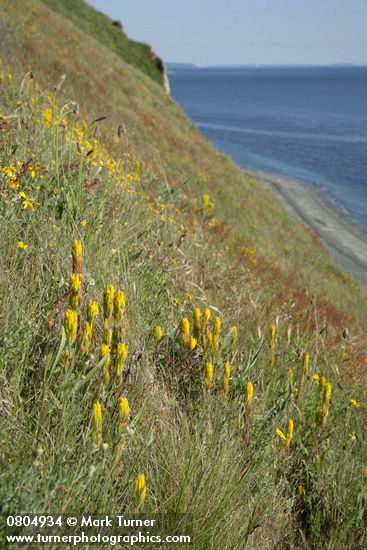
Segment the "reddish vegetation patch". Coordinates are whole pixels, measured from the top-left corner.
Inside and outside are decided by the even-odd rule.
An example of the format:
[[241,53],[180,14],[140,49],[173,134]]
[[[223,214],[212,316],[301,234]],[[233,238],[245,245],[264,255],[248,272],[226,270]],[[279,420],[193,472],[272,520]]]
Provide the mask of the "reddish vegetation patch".
[[305,231],[309,236],[312,240],[314,245],[325,253],[328,254],[328,253],[323,244],[316,234],[308,227],[307,226],[303,226],[303,227]]
[[226,223],[224,222],[216,222],[214,226],[210,228],[210,231],[213,236],[221,240],[225,239],[228,235],[229,231],[229,229]]

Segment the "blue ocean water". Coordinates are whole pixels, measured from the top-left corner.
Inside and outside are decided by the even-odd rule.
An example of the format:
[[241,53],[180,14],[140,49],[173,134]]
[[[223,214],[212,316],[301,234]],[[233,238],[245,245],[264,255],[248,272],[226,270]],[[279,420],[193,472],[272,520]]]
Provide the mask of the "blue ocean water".
[[316,184],[323,194],[348,214],[355,223],[367,230],[367,67],[316,67],[308,68],[179,68],[168,71],[172,97],[213,144],[231,157],[240,166],[286,176],[290,178]]

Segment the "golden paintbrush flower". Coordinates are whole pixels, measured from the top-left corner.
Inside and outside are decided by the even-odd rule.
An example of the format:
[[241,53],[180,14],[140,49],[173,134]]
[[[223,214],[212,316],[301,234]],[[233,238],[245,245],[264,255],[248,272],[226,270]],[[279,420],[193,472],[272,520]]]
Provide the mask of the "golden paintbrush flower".
[[114,297],[115,292],[114,287],[111,283],[105,287],[103,295],[103,304],[104,318],[109,320],[111,317],[113,311]]
[[213,345],[215,350],[218,350],[219,346],[219,339],[221,327],[221,320],[219,316],[217,316],[214,318],[213,327],[213,332],[212,330],[213,336]]
[[238,334],[238,330],[236,325],[233,325],[231,329],[232,345],[233,350],[235,350],[237,346]]
[[192,351],[196,348],[197,344],[197,340],[194,336],[190,336],[187,340],[186,343],[187,346],[190,351]]
[[219,316],[216,316],[214,319],[213,326],[213,330],[214,334],[219,334],[221,327],[221,320]]
[[64,323],[63,323],[68,343],[70,345],[74,344],[76,339],[77,334],[78,322],[78,316],[75,311],[71,309],[67,309],[64,316]]
[[278,428],[276,428],[275,432],[278,437],[284,442],[286,442],[286,437],[282,431]]
[[213,333],[211,331],[207,331],[206,338],[206,344],[205,348],[208,349],[214,349],[213,337]]
[[72,309],[77,310],[80,301],[81,295],[81,289],[82,283],[80,274],[74,273],[73,272],[70,276],[70,281],[71,293],[69,301],[69,304]]
[[190,323],[188,318],[187,317],[183,317],[181,320],[180,327],[181,337],[183,342],[185,343],[187,342],[189,338],[190,328]]
[[102,344],[100,348],[99,358],[101,359],[107,355],[108,356],[102,367],[102,371],[103,379],[106,384],[108,384],[110,380],[109,368],[110,360],[110,349],[109,345],[105,344]]
[[99,311],[99,307],[97,302],[92,300],[91,299],[88,303],[87,310],[87,320],[93,328],[93,326],[96,318],[97,318]]
[[303,373],[302,378],[302,384],[303,384],[307,381],[309,369],[309,354],[308,352],[304,352],[302,355],[302,369]]
[[254,389],[253,385],[251,381],[248,381],[245,387],[246,397],[246,405],[249,407],[251,407],[253,398]]
[[73,264],[72,269],[73,273],[77,273],[78,274],[82,273],[82,257],[83,251],[82,244],[80,240],[74,240],[72,243],[72,262]]
[[89,350],[91,344],[92,336],[92,325],[87,321],[86,321],[83,328],[82,339],[81,345],[81,349],[83,353],[87,353]]
[[154,335],[155,340],[158,342],[160,342],[163,337],[163,330],[161,326],[159,325],[157,325],[154,329],[153,333]]
[[[329,413],[330,404],[330,400],[332,388],[331,384],[326,382],[326,378],[324,383],[321,382],[321,390],[320,394],[321,400],[321,404],[318,408],[316,412],[316,425],[321,426],[326,424]],[[325,377],[322,377],[321,379],[321,380]]]
[[289,446],[293,438],[294,423],[292,419],[288,419],[286,427],[286,442],[287,446]]
[[211,312],[209,308],[205,308],[203,314],[203,320],[206,322],[208,322],[210,318],[211,314]]
[[324,387],[323,402],[324,405],[328,405],[329,407],[331,394],[332,387],[330,383],[326,383]]
[[118,430],[119,432],[123,431],[126,426],[127,421],[129,416],[130,409],[129,406],[128,399],[124,397],[120,397],[118,400]]
[[209,213],[210,212],[212,212],[214,207],[214,203],[210,200],[210,198],[208,194],[203,194],[202,196],[203,210]]
[[135,479],[134,484],[134,497],[136,502],[138,506],[143,506],[146,496],[146,488],[145,475],[142,473]]
[[118,343],[116,349],[116,375],[119,379],[120,378],[125,364],[126,362],[128,350],[127,345],[124,343]]
[[213,367],[212,363],[208,361],[208,362],[205,363],[204,372],[204,382],[206,387],[208,391],[212,388],[213,384]]
[[286,428],[286,434],[284,434],[278,427],[275,431],[277,436],[282,440],[283,444],[285,447],[289,447],[290,444],[293,438],[293,436],[294,424],[292,419],[288,419],[287,421]]
[[270,345],[274,344],[275,340],[275,338],[277,330],[275,325],[273,324],[271,324],[269,328],[269,337]]
[[223,367],[223,375],[221,385],[223,404],[227,404],[228,400],[229,382],[230,377],[231,369],[229,362],[225,362],[224,366]]
[[92,440],[95,446],[100,447],[102,443],[102,410],[101,403],[97,400],[93,406],[92,427],[91,434]]
[[125,296],[123,292],[124,291],[118,290],[114,295],[113,308],[113,312],[114,322],[117,324],[121,322],[123,316],[123,312],[125,308]]
[[193,316],[193,333],[194,337],[198,340],[200,336],[201,326],[201,312],[199,308],[198,307],[194,309]]
[[201,327],[202,333],[202,340],[204,347],[207,347],[207,340],[209,329],[208,323],[211,315],[211,312],[209,308],[205,308],[203,313],[202,328]]
[[81,287],[81,279],[79,274],[74,274],[73,272],[70,276],[70,285],[73,291],[76,292],[80,291]]

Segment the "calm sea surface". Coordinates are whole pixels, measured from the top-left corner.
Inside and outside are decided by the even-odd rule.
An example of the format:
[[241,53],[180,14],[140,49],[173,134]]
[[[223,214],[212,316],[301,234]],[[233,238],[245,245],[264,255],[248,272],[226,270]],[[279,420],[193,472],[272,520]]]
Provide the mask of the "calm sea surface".
[[190,69],[175,69],[169,71],[171,95],[213,144],[231,157],[240,166],[286,176],[318,185],[318,189],[336,205],[350,215],[354,222],[367,230],[367,68],[331,68]]

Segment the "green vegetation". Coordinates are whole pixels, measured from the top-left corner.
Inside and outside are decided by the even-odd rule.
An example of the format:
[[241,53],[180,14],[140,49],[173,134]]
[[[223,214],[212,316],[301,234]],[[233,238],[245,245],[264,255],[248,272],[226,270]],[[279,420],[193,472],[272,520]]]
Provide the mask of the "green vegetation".
[[129,39],[124,32],[121,23],[116,21],[111,21],[108,17],[89,6],[82,0],[42,0],[45,5],[58,12],[74,23],[85,33],[89,35],[111,50],[126,62],[141,70],[157,82],[163,85],[163,65],[161,60],[152,50],[148,44],[140,43]]
[[[367,477],[365,355],[366,300],[364,291],[336,268],[317,241],[283,212],[266,191],[208,144],[154,81],[98,42],[79,20],[77,9],[63,16],[40,1],[30,0],[26,14],[20,1],[1,1],[0,28],[8,29],[1,38],[0,171],[1,198],[0,281],[1,296],[0,423],[1,458],[0,493],[1,512],[129,513],[138,507],[148,516],[172,512],[166,532],[175,534],[175,513],[191,513],[194,549],[221,548],[364,548],[367,542],[366,521]],[[80,3],[88,18],[96,12]]]

